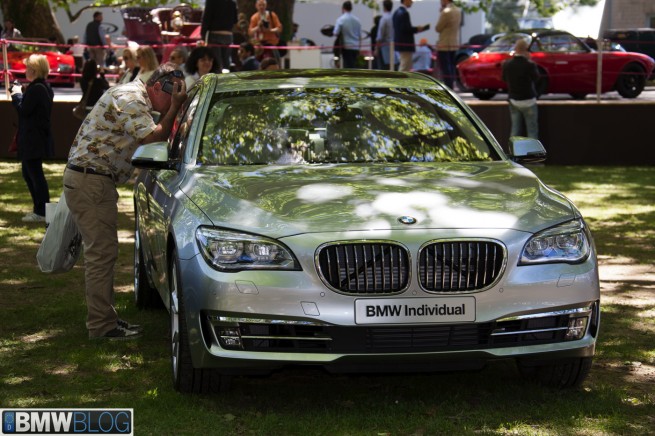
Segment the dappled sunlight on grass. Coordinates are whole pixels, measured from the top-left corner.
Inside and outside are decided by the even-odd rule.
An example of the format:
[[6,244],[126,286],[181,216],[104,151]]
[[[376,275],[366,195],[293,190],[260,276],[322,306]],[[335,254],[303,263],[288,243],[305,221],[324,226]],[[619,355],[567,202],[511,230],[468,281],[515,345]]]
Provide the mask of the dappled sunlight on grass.
[[[217,434],[360,435],[377,434],[404,435],[475,434],[565,435],[651,435],[655,426],[655,220],[655,171],[651,168],[605,168],[547,167],[534,171],[577,203],[594,232],[601,262],[602,310],[599,341],[592,371],[582,390],[558,391],[520,381],[517,369],[509,362],[494,362],[480,372],[389,375],[337,375],[300,367],[266,377],[237,377],[230,392],[214,395],[181,395],[171,388],[169,316],[165,310],[136,310],[133,293],[133,242],[134,218],[131,185],[119,187],[119,257],[115,273],[116,308],[121,317],[144,326],[143,338],[128,342],[90,341],[85,327],[84,270],[82,258],[69,273],[56,275],[40,274],[34,258],[45,229],[40,225],[26,225],[19,220],[31,203],[17,163],[0,162],[0,256],[6,259],[0,267],[0,402],[2,407],[134,407],[136,434]],[[61,193],[62,163],[45,164],[53,202]]]
[[64,331],[62,330],[43,330],[38,332],[20,337],[20,341],[27,343],[34,343],[43,341],[51,339],[60,334]]

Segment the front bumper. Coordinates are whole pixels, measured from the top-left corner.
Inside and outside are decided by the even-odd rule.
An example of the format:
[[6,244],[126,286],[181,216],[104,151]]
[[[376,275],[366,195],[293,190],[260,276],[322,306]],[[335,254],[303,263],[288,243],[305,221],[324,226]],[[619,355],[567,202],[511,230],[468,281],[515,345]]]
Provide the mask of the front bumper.
[[[551,360],[593,356],[599,323],[599,286],[596,260],[593,255],[580,265],[552,264],[517,267],[517,255],[525,240],[525,234],[509,231],[484,236],[503,241],[508,251],[507,269],[500,280],[487,290],[462,294],[475,299],[476,316],[472,322],[374,324],[357,324],[354,300],[370,297],[347,295],[329,290],[317,275],[312,250],[303,250],[295,244],[321,245],[310,235],[284,241],[296,254],[306,252],[306,256],[298,256],[303,271],[288,271],[221,273],[210,268],[200,255],[180,261],[192,358],[195,368],[218,368],[227,373],[263,373],[289,365],[320,365],[331,371],[359,371],[430,370],[479,367],[492,360],[506,359]],[[417,285],[415,276],[406,291],[391,297],[401,302],[419,298],[453,297],[442,293],[425,292]],[[404,241],[410,252],[415,253],[425,235],[414,241]]]

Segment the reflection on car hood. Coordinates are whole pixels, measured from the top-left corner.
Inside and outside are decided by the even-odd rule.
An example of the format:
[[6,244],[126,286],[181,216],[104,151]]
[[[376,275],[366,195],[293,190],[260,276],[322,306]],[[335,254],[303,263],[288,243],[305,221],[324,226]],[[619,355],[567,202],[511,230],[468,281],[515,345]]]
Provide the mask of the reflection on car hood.
[[[568,201],[561,195],[545,187],[532,172],[507,162],[477,162],[473,163],[407,164],[345,164],[305,166],[200,167],[191,171],[181,188],[215,225],[278,237],[309,232],[322,232],[350,230],[440,228],[505,228],[533,232],[573,217],[574,212]],[[412,216],[417,222],[411,226],[398,221],[401,216]]]

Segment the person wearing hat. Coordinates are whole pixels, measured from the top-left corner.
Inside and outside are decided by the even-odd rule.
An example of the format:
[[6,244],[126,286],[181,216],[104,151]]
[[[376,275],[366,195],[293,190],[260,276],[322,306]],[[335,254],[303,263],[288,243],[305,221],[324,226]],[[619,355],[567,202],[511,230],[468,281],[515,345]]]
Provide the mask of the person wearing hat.
[[428,45],[428,42],[426,38],[422,38],[419,42],[419,45],[417,46],[412,58],[413,64],[413,70],[416,71],[429,73],[432,69],[432,51]]

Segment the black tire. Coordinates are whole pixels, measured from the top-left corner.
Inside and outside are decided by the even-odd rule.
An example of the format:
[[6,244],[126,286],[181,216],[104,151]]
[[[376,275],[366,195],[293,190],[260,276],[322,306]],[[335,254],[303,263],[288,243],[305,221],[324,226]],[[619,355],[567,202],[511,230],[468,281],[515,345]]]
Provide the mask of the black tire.
[[230,377],[212,369],[195,369],[193,365],[189,343],[187,319],[185,309],[182,284],[179,274],[179,268],[176,254],[174,251],[169,258],[170,322],[171,365],[174,390],[185,393],[212,393],[223,392],[229,389]]
[[136,306],[140,309],[162,308],[163,304],[156,289],[150,285],[148,275],[145,267],[143,254],[141,248],[139,223],[137,211],[135,221],[134,263],[134,296]]
[[548,93],[549,82],[548,73],[544,69],[539,67],[538,72],[539,76],[535,86],[536,87],[537,97],[539,97],[547,93]]
[[646,75],[644,70],[639,64],[629,64],[622,71],[618,78],[615,86],[618,93],[625,98],[635,98],[640,95],[644,88],[646,83]]
[[582,100],[586,98],[587,94],[588,93],[571,93],[570,96],[575,100]]
[[473,90],[472,92],[473,96],[481,100],[489,100],[494,97],[497,93],[495,91],[483,90]]
[[527,379],[533,380],[545,386],[556,388],[575,388],[579,387],[588,375],[592,365],[593,358],[589,357],[562,361],[555,361],[549,364],[534,365],[527,362],[516,362],[521,375]]

